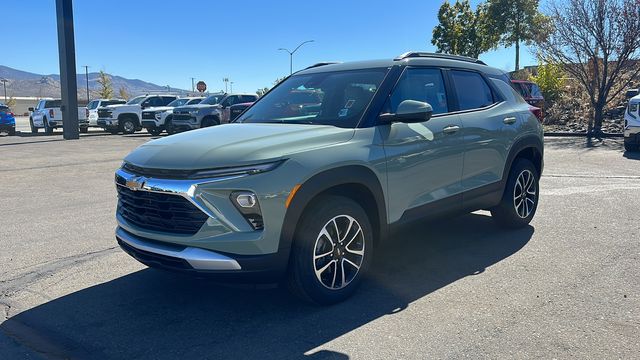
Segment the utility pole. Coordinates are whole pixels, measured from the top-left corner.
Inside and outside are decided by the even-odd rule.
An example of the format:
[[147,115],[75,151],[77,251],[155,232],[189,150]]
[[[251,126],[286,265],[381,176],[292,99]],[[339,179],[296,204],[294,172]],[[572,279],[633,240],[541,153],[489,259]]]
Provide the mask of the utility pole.
[[234,94],[233,93],[233,86],[234,82],[232,81],[230,81],[230,93]]
[[87,103],[87,105],[90,101],[89,86],[88,74],[88,70],[89,66],[85,65],[83,66],[85,69],[86,85]]
[[293,51],[289,51],[288,49],[284,48],[280,48],[277,50],[286,51],[290,56],[290,75],[292,74],[292,70],[293,56],[298,49],[302,46],[307,43],[314,42],[314,40],[308,40],[299,44]]
[[0,80],[3,84],[4,90],[4,97],[5,105],[7,102],[7,95],[6,86],[6,82],[8,82],[8,80],[4,78],[0,79]]
[[229,81],[230,81],[228,77],[223,78],[222,80],[225,84],[225,94],[228,93],[228,85]]
[[195,81],[194,83],[195,78],[193,77],[191,77],[192,87],[192,93],[195,92]]
[[74,139],[79,139],[78,102],[77,95],[77,80],[76,71],[74,29],[72,0],[56,0],[56,11],[60,72],[62,103],[61,109],[63,117],[63,136],[65,140]]

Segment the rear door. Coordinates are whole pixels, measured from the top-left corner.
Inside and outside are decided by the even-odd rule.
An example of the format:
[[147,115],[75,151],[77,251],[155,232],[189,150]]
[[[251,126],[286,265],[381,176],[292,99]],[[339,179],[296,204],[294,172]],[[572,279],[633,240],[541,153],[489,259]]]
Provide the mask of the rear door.
[[238,95],[233,95],[226,97],[226,99],[221,103],[222,108],[221,110],[222,114],[221,123],[227,123],[229,122],[230,114],[230,106],[240,102],[239,101],[240,96]]
[[450,75],[459,114],[462,124],[462,136],[465,142],[464,165],[462,179],[462,187],[465,192],[475,190],[482,192],[485,187],[495,186],[502,178],[508,152],[516,136],[519,123],[517,116],[514,112],[513,105],[505,99],[501,92],[496,90],[496,85],[481,73],[467,70],[451,70]]
[[433,109],[433,114],[430,120],[420,123],[396,123],[378,126],[383,139],[387,165],[387,170],[390,220],[394,221],[401,217],[405,220],[411,220],[438,213],[457,210],[462,206],[461,179],[463,165],[464,143],[461,134],[461,123],[458,115],[451,112],[451,105],[445,84],[445,78],[441,69],[433,68],[412,67],[405,70],[388,100],[383,112],[395,113],[398,106],[403,100],[413,100],[429,103]]

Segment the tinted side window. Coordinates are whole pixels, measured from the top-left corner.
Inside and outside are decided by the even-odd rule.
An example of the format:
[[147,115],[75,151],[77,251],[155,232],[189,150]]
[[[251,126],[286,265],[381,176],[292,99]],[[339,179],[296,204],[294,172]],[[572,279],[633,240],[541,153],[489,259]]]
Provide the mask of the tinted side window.
[[242,96],[241,97],[241,103],[253,102],[257,100],[257,96],[248,95],[244,95]]
[[480,74],[474,72],[453,70],[451,73],[454,87],[460,109],[458,110],[466,110],[482,108],[490,105],[494,103],[494,98],[491,90],[484,79]]
[[169,104],[171,102],[177,99],[174,97],[162,97],[162,102],[161,106],[165,106]]
[[228,96],[224,101],[222,105],[225,106],[230,106],[238,102],[238,96]]
[[396,113],[398,106],[402,101],[408,100],[412,100],[429,103],[433,109],[433,114],[440,114],[448,112],[447,97],[442,74],[439,69],[429,68],[408,68],[403,74],[401,78],[388,101],[384,111],[390,113]]
[[47,100],[44,107],[47,108],[57,108],[61,106],[61,100]]

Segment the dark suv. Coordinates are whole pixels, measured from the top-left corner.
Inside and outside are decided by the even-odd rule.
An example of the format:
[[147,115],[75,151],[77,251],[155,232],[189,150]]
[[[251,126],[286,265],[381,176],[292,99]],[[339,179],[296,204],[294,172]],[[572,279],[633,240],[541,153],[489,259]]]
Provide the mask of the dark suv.
[[239,116],[235,122],[166,137],[143,144],[128,155],[115,176],[118,198],[116,239],[122,248],[136,259],[151,266],[214,276],[277,279],[285,277],[292,291],[304,299],[323,304],[338,302],[351,295],[371,266],[374,253],[381,243],[399,240],[388,234],[410,222],[488,209],[497,223],[510,228],[526,226],[535,215],[539,197],[538,181],[543,169],[543,130],[527,103],[516,93],[505,73],[474,59],[412,52],[395,59],[314,66],[288,77]]

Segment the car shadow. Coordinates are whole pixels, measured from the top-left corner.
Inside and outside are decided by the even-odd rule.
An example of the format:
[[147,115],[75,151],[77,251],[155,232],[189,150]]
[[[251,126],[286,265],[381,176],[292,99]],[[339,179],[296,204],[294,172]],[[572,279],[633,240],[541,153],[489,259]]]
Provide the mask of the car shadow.
[[413,226],[393,236],[393,241],[377,249],[373,271],[353,297],[342,303],[328,307],[308,305],[293,298],[282,288],[250,288],[218,285],[209,281],[151,269],[146,269],[72,293],[18,314],[0,325],[0,329],[18,341],[53,357],[74,358],[136,358],[173,359],[277,358],[348,359],[348,355],[325,350],[312,350],[383,316],[391,316],[406,309],[411,303],[463,278],[480,274],[488,267],[514,254],[526,245],[534,233],[533,226],[507,231],[497,227],[488,216],[475,213],[457,218]]
[[625,151],[623,155],[625,158],[633,160],[640,160],[640,151],[630,152],[632,151]]

